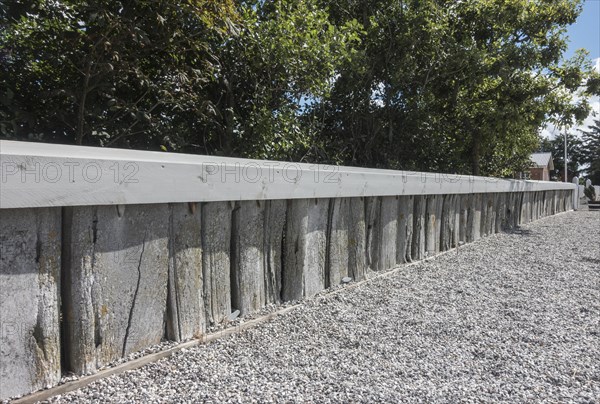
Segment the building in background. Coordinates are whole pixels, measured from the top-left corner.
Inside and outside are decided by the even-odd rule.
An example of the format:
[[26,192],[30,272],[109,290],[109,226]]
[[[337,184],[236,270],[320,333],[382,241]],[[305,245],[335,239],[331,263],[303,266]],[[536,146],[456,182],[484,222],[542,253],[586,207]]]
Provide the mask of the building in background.
[[550,172],[554,169],[552,153],[547,152],[545,153],[533,153],[530,157],[532,164],[530,168],[529,177],[531,180],[550,181]]

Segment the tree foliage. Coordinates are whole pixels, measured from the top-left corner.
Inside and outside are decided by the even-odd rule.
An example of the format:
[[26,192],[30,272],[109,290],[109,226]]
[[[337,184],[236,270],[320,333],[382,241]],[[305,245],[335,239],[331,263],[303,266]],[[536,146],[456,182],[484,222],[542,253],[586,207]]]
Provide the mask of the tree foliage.
[[585,117],[589,109],[586,101],[574,102],[574,94],[588,77],[593,77],[591,66],[583,53],[561,64],[561,56],[566,48],[564,32],[566,26],[574,22],[580,10],[577,1],[544,1],[512,0],[500,2],[489,0],[460,2],[432,0],[355,1],[347,0],[336,3],[339,7],[334,14],[339,20],[361,16],[366,32],[357,58],[345,65],[331,97],[323,108],[326,118],[322,134],[339,161],[362,165],[506,175],[527,165],[529,154],[536,145],[539,128],[547,121],[576,122]]
[[103,0],[99,1],[31,1],[11,2],[4,7],[3,19],[5,28],[0,36],[0,47],[3,51],[1,72],[2,134],[17,138],[29,138],[78,144],[111,145],[116,144],[142,148],[150,147],[154,139],[170,129],[181,113],[202,115],[204,96],[202,89],[215,73],[217,60],[210,48],[210,40],[228,34],[236,18],[232,0],[200,0],[181,2],[142,0],[124,2]]
[[600,119],[595,119],[593,125],[588,126],[588,131],[582,130],[582,162],[586,164],[587,177],[596,185],[600,185]]
[[566,126],[582,120],[590,110],[583,92],[599,93],[600,79],[583,51],[570,60],[561,59],[566,47],[565,27],[574,22],[581,9],[580,0],[471,0],[459,2],[451,0],[193,0],[181,1],[145,0],[123,1],[25,0],[0,2],[0,135],[6,138],[227,155],[394,168],[508,176],[526,166],[530,152],[538,145],[538,130],[549,121]]
[[211,147],[214,151],[229,155],[241,155],[259,158],[298,159],[310,148],[313,132],[311,125],[302,123],[302,102],[322,97],[329,92],[337,66],[352,52],[352,46],[357,40],[358,25],[351,21],[336,27],[329,21],[327,10],[319,7],[316,1],[277,0],[268,2],[254,0],[242,2],[239,11],[244,22],[239,34],[227,41],[219,51],[219,78],[210,85],[210,99],[215,107],[215,119],[203,129],[203,139],[209,138],[217,142]]

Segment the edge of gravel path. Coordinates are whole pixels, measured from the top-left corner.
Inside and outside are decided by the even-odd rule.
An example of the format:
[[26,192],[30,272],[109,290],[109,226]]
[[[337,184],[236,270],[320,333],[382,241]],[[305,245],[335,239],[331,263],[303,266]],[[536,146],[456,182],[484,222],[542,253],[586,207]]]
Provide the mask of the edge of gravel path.
[[[312,298],[302,300],[298,303],[278,309],[265,315],[244,321],[233,326],[205,335],[200,338],[187,341],[157,352],[151,353],[115,366],[101,370],[94,374],[83,376],[75,380],[65,382],[56,386],[7,401],[16,404],[36,403],[47,400],[55,396],[65,394],[84,387],[98,380],[140,368],[146,365],[169,357],[179,351],[204,344],[242,332],[257,325],[270,321],[295,309],[304,305],[307,300],[318,299],[325,299],[344,291],[350,290],[378,279],[391,276],[404,269],[430,261],[454,252],[458,253],[465,245],[459,246],[415,262],[402,264],[383,272],[371,272],[371,276],[357,282],[351,283],[335,289],[327,289]],[[547,217],[549,218],[556,217],[574,211],[568,211]],[[541,218],[535,222],[540,222],[547,218]],[[499,235],[504,233],[497,233],[491,236]],[[468,244],[475,245],[477,241]]]

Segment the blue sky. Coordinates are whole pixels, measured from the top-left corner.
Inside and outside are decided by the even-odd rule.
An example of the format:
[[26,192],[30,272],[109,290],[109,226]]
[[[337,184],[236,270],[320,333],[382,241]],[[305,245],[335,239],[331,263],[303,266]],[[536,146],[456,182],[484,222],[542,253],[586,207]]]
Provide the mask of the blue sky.
[[[571,57],[577,49],[584,48],[589,51],[589,57],[593,62],[597,70],[600,71],[600,0],[586,0],[583,5],[583,9],[575,24],[571,25],[566,32],[569,39],[569,46],[567,51],[564,56],[567,58]],[[596,119],[600,118],[600,97],[595,97],[590,99],[590,103],[593,111],[581,125],[571,128],[570,132],[575,134],[579,133],[576,129],[585,129],[593,123],[595,113]],[[558,133],[558,129],[549,124],[542,132],[545,137],[554,138]]]
[[583,6],[583,10],[575,24],[568,29],[567,34],[570,39],[569,48],[565,56],[568,57],[572,56],[576,49],[583,48],[587,49],[590,53],[590,58],[595,59],[600,58],[600,0],[586,0]]

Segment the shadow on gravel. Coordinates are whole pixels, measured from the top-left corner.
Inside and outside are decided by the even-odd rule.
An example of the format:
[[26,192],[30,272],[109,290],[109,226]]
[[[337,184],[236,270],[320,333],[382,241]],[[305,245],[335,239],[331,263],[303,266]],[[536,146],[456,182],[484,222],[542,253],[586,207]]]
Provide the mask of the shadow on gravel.
[[587,257],[583,257],[582,256],[581,261],[585,262],[589,262],[590,263],[600,265],[600,258]]
[[516,228],[513,230],[505,232],[508,234],[512,234],[526,236],[530,236],[534,234],[535,233],[528,229]]

